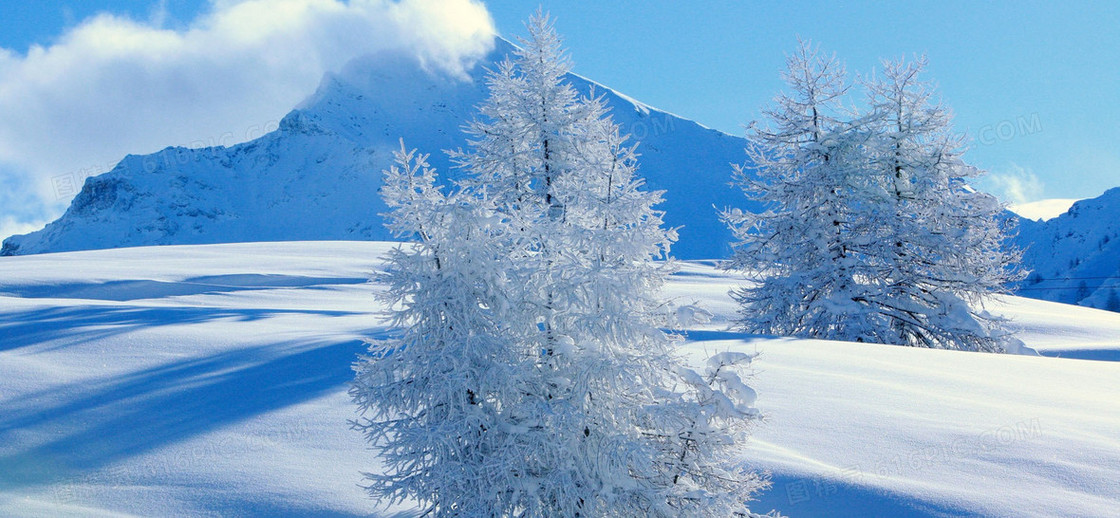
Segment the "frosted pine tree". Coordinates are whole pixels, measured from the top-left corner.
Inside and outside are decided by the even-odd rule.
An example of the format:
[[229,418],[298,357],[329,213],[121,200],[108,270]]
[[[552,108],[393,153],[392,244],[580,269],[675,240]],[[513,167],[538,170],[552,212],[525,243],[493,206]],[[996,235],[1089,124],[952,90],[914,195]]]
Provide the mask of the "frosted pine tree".
[[859,341],[873,333],[874,324],[869,318],[866,305],[868,268],[854,246],[866,231],[864,212],[870,209],[864,201],[865,131],[846,118],[840,102],[848,89],[843,66],[835,56],[825,56],[804,41],[796,53],[787,58],[787,69],[783,75],[789,91],[778,96],[774,107],[766,111],[770,127],[754,127],[748,138],[748,164],[735,166],[733,178],[747,196],[767,208],[759,214],[727,209],[723,214],[738,242],[733,244],[734,254],[722,267],[745,272],[754,284],[732,291],[732,297],[742,305],[739,323],[745,330],[756,333]]
[[426,156],[404,150],[403,143],[395,166],[386,172],[381,193],[391,211],[385,215],[389,228],[399,237],[413,241],[391,251],[382,280],[388,290],[381,296],[399,336],[370,343],[370,354],[355,364],[356,376],[350,391],[363,416],[353,424],[381,454],[385,473],[366,473],[369,493],[384,503],[418,500],[424,512],[468,516],[488,516],[508,495],[512,475],[502,465],[516,460],[520,452],[509,449],[511,430],[503,408],[523,395],[527,368],[519,364],[522,358],[513,348],[492,306],[502,300],[493,290],[503,284],[501,259],[477,244],[486,235],[485,214],[463,200],[463,194],[444,195],[436,186],[436,175],[426,163]]
[[662,194],[643,190],[635,153],[599,98],[578,96],[564,78],[570,67],[547,17],[539,14],[529,22],[530,35],[516,55],[490,75],[490,99],[481,106],[482,118],[470,126],[471,149],[454,155],[470,174],[466,190],[442,197],[420,157],[400,154],[401,166],[387,173],[385,194],[394,230],[418,241],[390,257],[387,301],[394,304],[394,319],[404,336],[372,345],[371,355],[360,362],[351,395],[368,416],[356,424],[382,453],[389,473],[369,475],[371,493],[388,501],[417,499],[426,513],[442,516],[698,516],[724,517],[749,514],[745,501],[765,483],[736,460],[750,425],[758,416],[752,391],[739,376],[754,357],[730,352],[715,356],[701,373],[684,367],[673,351],[679,337],[664,332],[691,311],[675,309],[657,295],[672,266],[665,259],[674,236],[654,208]]
[[993,197],[973,190],[965,182],[981,173],[963,162],[961,138],[950,131],[948,111],[930,102],[931,88],[916,78],[924,63],[888,64],[883,79],[867,82],[871,111],[844,116],[839,103],[847,90],[840,65],[804,44],[789,60],[785,78],[792,93],[778,96],[778,107],[767,112],[773,127],[755,130],[750,139],[749,165],[735,167],[734,178],[751,199],[770,204],[761,215],[726,210],[724,216],[738,240],[734,257],[723,266],[753,275],[754,284],[732,292],[743,308],[740,323],[748,332],[996,352],[1016,343],[1000,327],[1003,321],[982,310],[984,300],[1018,278],[1013,265],[1017,255],[1004,249],[1006,237],[996,215],[1003,209]]
[[506,225],[494,244],[510,261],[505,320],[532,362],[537,382],[522,406],[507,411],[524,417],[520,446],[526,451],[520,468],[531,482],[500,515],[551,516],[726,516],[746,512],[745,502],[762,481],[737,463],[734,445],[744,440],[748,423],[756,416],[752,392],[734,372],[752,358],[743,354],[719,357],[703,375],[681,367],[672,350],[678,338],[661,330],[675,325],[676,313],[658,296],[672,263],[654,261],[666,257],[675,233],[662,228],[661,214],[652,208],[661,201],[661,193],[643,190],[633,146],[628,146],[598,97],[581,98],[564,78],[571,68],[548,18],[539,14],[529,22],[530,38],[490,78],[491,98],[481,107],[482,119],[470,126],[471,149],[457,157],[470,174],[472,189]]
[[871,176],[878,178],[880,190],[872,203],[879,208],[875,213],[876,237],[863,245],[863,250],[880,271],[873,279],[882,288],[868,303],[882,321],[877,327],[876,341],[906,345],[999,352],[1013,342],[1001,328],[1002,320],[983,311],[983,302],[993,294],[1005,293],[1006,286],[1019,278],[1014,267],[1018,253],[1005,249],[1006,235],[998,217],[1003,208],[995,198],[968,187],[967,182],[983,174],[963,161],[963,137],[951,132],[951,114],[933,99],[933,87],[919,78],[926,64],[924,57],[912,62],[885,62],[882,76],[866,82],[871,113],[869,127],[874,136]]

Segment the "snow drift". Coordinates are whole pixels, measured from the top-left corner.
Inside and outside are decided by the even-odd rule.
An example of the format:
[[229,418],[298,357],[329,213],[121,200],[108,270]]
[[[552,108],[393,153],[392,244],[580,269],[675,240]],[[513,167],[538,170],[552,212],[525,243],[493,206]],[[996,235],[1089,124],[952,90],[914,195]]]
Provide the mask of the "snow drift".
[[[366,282],[391,244],[363,242],[304,242],[132,248],[3,258],[0,269],[0,516],[414,516],[411,502],[376,511],[360,486],[361,472],[381,469],[359,434],[347,427],[356,410],[346,392],[363,338],[381,336],[388,327],[372,294],[385,287]],[[1113,516],[1120,505],[1120,420],[1114,405],[1120,398],[1120,362],[1066,359],[1072,357],[1120,360],[1120,315],[1088,308],[1012,297],[989,309],[1013,317],[1025,343],[1051,357],[984,354],[867,344],[747,336],[726,330],[737,306],[726,293],[738,279],[705,263],[685,263],[667,286],[667,295],[704,305],[713,315],[710,323],[689,328],[687,350],[699,368],[708,357],[721,352],[759,353],[750,383],[766,421],[756,427],[742,457],[752,469],[771,470],[774,484],[750,507],[758,512],[776,508],[789,516]]]

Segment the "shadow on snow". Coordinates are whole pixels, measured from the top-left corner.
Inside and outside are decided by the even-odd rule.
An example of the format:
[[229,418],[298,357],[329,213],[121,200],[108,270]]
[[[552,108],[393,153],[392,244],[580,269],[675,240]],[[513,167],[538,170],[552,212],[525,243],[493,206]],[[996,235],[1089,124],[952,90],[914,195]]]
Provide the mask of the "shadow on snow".
[[[315,398],[342,387],[353,378],[350,366],[364,347],[359,341],[336,343],[285,343],[234,350],[205,357],[187,359],[113,378],[61,387],[22,401],[10,401],[0,420],[0,441],[9,452],[0,457],[0,485],[10,488],[49,484],[256,416]],[[50,438],[44,443],[21,448],[19,437],[30,431],[36,436]]]
[[[358,340],[299,340],[243,348],[178,360],[116,376],[65,384],[5,400],[0,421],[0,490],[42,487],[79,479],[113,464],[239,422],[344,389],[353,376],[350,366],[366,347]],[[45,308],[5,313],[0,328],[0,351],[45,344],[58,348],[159,326],[201,323],[222,320],[249,322],[290,314],[320,315],[326,317],[356,315],[361,313],[340,311],[95,305]],[[322,515],[323,509],[300,511],[298,503],[290,502],[291,508],[275,509],[276,514]],[[174,474],[191,466],[166,465],[160,468]],[[233,500],[213,504],[238,507],[235,494]],[[371,329],[364,334],[381,335],[381,329]],[[159,461],[174,464],[184,459],[174,458]],[[253,502],[248,506],[288,504]]]
[[804,516],[838,518],[861,518],[870,516],[923,517],[961,517],[982,516],[982,514],[947,504],[921,500],[912,495],[902,495],[848,481],[823,478],[799,477],[787,474],[776,473],[771,476],[772,486],[755,497],[750,506],[753,511],[762,512],[777,509],[785,516]]
[[368,278],[341,278],[262,274],[231,274],[229,275],[203,276],[186,279],[182,281],[126,280],[99,282],[78,282],[58,284],[15,286],[0,286],[0,292],[13,296],[25,298],[57,298],[99,300],[123,302],[179,296],[227,293],[240,291],[282,288],[312,288],[336,285],[365,284]]
[[45,351],[115,336],[142,329],[149,329],[161,326],[201,323],[225,319],[243,322],[255,321],[285,314],[299,314],[329,316],[341,316],[358,315],[358,312],[288,309],[255,309],[199,307],[113,306],[84,306],[53,307],[6,313],[0,313],[0,352],[52,342],[52,346],[39,350]]

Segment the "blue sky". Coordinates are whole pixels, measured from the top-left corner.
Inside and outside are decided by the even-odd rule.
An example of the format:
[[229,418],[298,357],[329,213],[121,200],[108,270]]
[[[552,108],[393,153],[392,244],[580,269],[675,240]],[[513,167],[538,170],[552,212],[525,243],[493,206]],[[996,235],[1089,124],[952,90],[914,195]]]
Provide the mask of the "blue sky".
[[[800,35],[839,55],[853,75],[869,73],[881,59],[924,53],[929,57],[928,78],[935,80],[947,105],[956,113],[956,128],[973,139],[966,159],[991,173],[980,185],[1011,202],[1095,196],[1120,183],[1120,149],[1116,137],[1120,122],[1120,2],[939,2],[855,3],[816,2],[674,1],[613,2],[566,0],[539,2],[554,15],[579,73],[649,104],[736,135],[782,87],[778,75]],[[232,133],[238,141],[277,118],[314,89],[323,71],[337,68],[348,53],[405,43],[435,55],[474,52],[474,30],[495,28],[503,35],[523,34],[522,22],[537,4],[508,0],[485,1],[485,10],[473,0],[405,0],[407,11],[438,19],[429,26],[377,20],[395,13],[380,0],[352,0],[350,12],[339,11],[340,0],[272,0],[277,5],[257,16],[227,17],[241,0],[0,1],[0,118],[25,121],[24,127],[0,131],[0,233],[23,230],[57,216],[69,199],[44,194],[58,173],[94,174],[129,152],[147,153],[166,145],[182,145]],[[142,48],[120,53],[120,41],[108,46],[92,27],[113,35],[147,33]],[[151,92],[173,81],[181,96],[201,102],[182,102],[167,115],[161,102],[174,103]],[[123,107],[137,106],[135,117],[119,122],[119,139],[98,140],[118,127],[104,121]],[[293,30],[247,27],[257,20],[272,16]],[[236,19],[268,46],[239,36]],[[39,190],[37,202],[16,193]],[[91,17],[99,13],[112,14],[95,24]],[[339,20],[362,16],[364,25]],[[3,113],[32,106],[40,111]],[[127,66],[134,57],[144,66]]]
[[[926,54],[929,60],[927,78],[935,81],[946,104],[956,113],[955,128],[973,138],[968,160],[991,173],[986,187],[1010,199],[1018,189],[1021,202],[1044,198],[1089,198],[1120,184],[1120,36],[1120,2],[986,2],[964,1],[862,2],[753,2],[719,0],[704,2],[619,2],[547,1],[542,4],[558,18],[558,26],[572,52],[577,71],[647,103],[730,133],[742,134],[742,124],[759,117],[760,110],[782,87],[778,74],[800,35],[839,55],[851,73],[869,73],[881,59]],[[500,32],[519,32],[523,2],[500,0],[487,2]]]

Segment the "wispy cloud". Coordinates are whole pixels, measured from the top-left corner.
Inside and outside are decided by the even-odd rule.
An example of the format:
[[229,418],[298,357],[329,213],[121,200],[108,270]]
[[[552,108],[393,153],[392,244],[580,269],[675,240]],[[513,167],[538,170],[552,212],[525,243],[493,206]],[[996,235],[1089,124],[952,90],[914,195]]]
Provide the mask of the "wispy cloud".
[[0,48],[0,176],[25,175],[2,183],[32,186],[27,193],[5,193],[6,207],[0,207],[0,217],[57,212],[64,203],[49,181],[52,177],[103,168],[129,153],[149,153],[170,145],[230,143],[255,137],[253,130],[276,120],[314,90],[324,72],[337,69],[353,57],[389,48],[415,53],[426,65],[455,72],[486,53],[492,44],[493,23],[485,7],[478,0],[214,0],[209,11],[181,29],[164,28],[165,17],[157,7],[147,21],[102,14],[79,23],[47,47],[34,46],[24,55]]
[[1043,181],[1031,170],[1012,163],[1005,169],[990,172],[978,182],[980,187],[990,192],[1005,202],[1013,204],[1023,204],[1041,199],[1045,191]]

